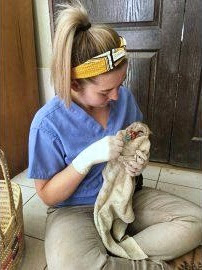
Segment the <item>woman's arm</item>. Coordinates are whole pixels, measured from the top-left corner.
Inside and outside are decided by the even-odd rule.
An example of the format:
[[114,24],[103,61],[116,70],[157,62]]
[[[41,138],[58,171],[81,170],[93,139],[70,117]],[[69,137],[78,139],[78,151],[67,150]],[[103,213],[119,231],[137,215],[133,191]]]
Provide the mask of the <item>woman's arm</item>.
[[48,205],[54,205],[69,198],[74,192],[77,188],[80,183],[93,165],[113,159],[117,158],[120,154],[122,150],[123,146],[123,142],[122,135],[120,134],[116,136],[107,136],[97,141],[89,146],[85,149],[73,160],[71,164],[60,172],[55,175],[49,180],[36,179],[35,182],[37,193],[44,203]]
[[55,175],[52,179],[48,180],[40,179],[35,179],[35,185],[38,196],[42,199],[44,203],[50,206],[56,204],[69,198],[74,192],[77,188],[81,181],[84,179],[85,175],[83,175],[77,172],[72,165],[70,165],[63,170]]

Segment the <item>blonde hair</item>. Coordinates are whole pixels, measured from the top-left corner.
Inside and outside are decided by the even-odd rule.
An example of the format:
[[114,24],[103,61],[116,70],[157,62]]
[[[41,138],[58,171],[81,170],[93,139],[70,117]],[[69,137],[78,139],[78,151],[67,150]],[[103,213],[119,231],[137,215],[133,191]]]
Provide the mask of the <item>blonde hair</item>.
[[[77,0],[73,3],[60,5],[63,9],[60,11],[56,21],[56,30],[53,45],[53,53],[51,67],[51,81],[59,97],[65,100],[67,106],[69,106],[71,102],[71,68],[81,64],[93,57],[112,49],[120,46],[119,34],[111,28],[105,25],[94,24],[86,31],[79,31],[79,27],[85,26],[89,24],[89,18],[86,10],[80,2]],[[88,79],[80,79],[78,83],[85,83],[93,80],[90,78]]]

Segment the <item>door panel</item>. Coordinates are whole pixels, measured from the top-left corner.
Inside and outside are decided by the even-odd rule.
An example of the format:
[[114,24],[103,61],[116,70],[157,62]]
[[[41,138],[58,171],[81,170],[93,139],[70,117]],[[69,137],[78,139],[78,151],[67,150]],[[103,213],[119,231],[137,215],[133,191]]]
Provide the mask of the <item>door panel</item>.
[[154,7],[155,1],[153,0],[142,1],[142,0],[135,1],[131,0],[126,1],[124,0],[110,0],[112,1],[106,0],[99,1],[95,0],[86,0],[85,5],[90,14],[92,21],[97,23],[101,22],[108,23],[121,23],[140,22],[153,21],[154,13]]
[[198,169],[202,169],[202,84],[202,72],[201,68],[202,60],[202,34],[201,30],[202,20],[202,3],[198,0],[193,1],[187,0],[186,5],[184,23],[184,32],[179,67],[179,84],[176,101],[175,116],[174,118],[173,129],[171,144],[171,152],[170,163],[176,165]]
[[[142,112],[144,116],[144,122],[148,122],[151,117],[152,109],[154,101],[155,91],[155,84],[154,75],[156,71],[157,53],[153,52],[131,52],[130,54],[128,66],[128,72],[126,81],[126,85],[128,85],[137,99]],[[149,93],[147,92],[149,88]],[[147,104],[147,106],[144,105]]]

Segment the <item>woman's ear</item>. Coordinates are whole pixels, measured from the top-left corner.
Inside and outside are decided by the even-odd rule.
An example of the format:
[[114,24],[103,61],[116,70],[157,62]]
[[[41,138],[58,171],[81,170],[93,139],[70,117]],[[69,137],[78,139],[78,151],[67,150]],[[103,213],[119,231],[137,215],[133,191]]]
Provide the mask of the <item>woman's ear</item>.
[[71,81],[71,89],[77,92],[81,90],[82,89],[81,86],[78,81],[74,79],[74,80]]

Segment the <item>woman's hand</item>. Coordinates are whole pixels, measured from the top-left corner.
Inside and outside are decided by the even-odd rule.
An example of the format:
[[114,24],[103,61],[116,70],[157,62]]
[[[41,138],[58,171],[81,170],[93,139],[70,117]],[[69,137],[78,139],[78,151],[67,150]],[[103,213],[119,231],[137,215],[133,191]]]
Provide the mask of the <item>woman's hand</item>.
[[122,151],[124,143],[123,142],[123,137],[121,133],[119,133],[115,136],[107,136],[98,141],[97,141],[89,146],[84,150],[73,160],[72,164],[75,169],[81,174],[87,174],[91,167],[96,164],[108,161],[114,159],[118,158],[120,154]]
[[133,159],[129,161],[124,161],[123,164],[125,165],[125,169],[128,174],[132,177],[140,175],[148,163],[149,159],[149,154],[145,154],[145,153],[139,150],[137,150],[135,155]]

